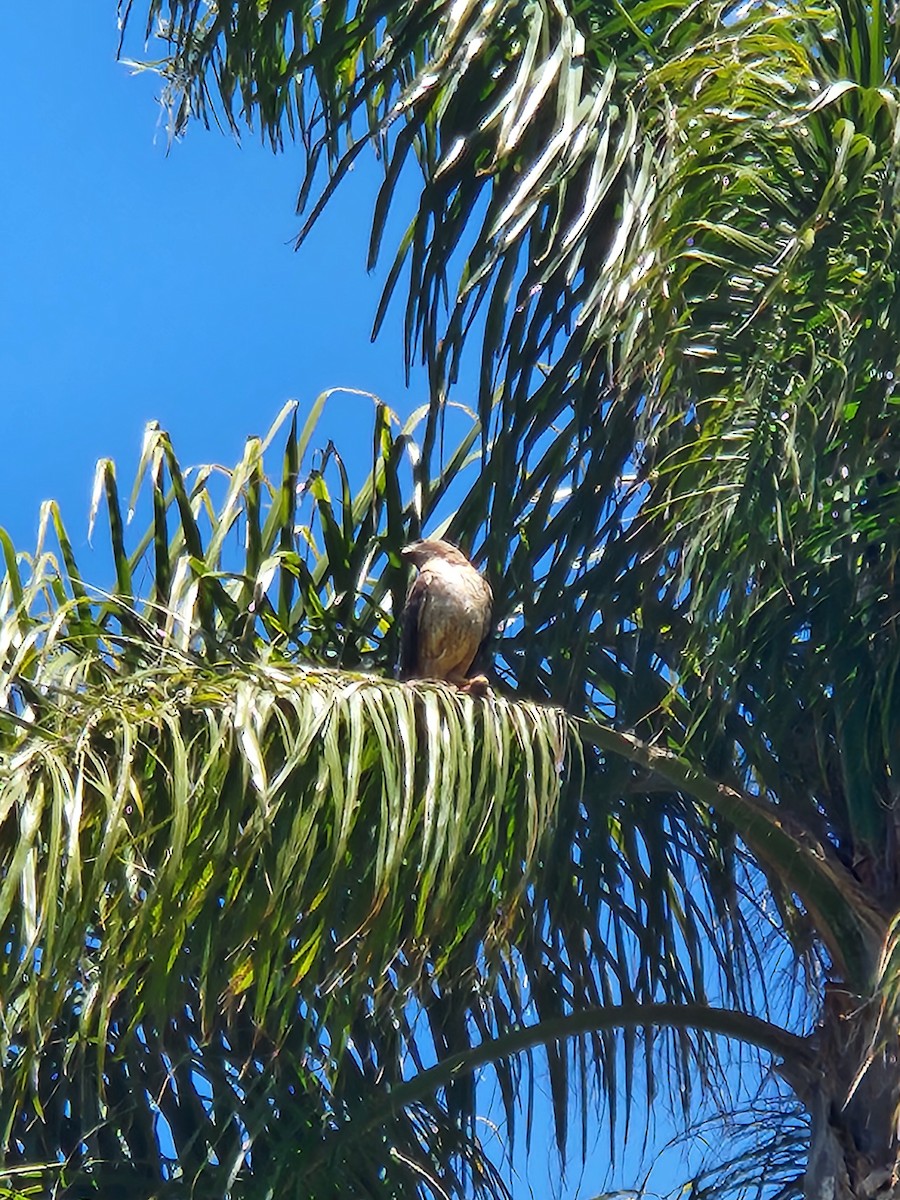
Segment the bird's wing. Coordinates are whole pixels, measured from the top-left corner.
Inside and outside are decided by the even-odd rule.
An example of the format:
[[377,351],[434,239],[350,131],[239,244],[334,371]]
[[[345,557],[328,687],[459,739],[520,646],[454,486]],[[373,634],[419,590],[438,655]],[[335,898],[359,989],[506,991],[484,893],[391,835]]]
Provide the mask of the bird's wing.
[[482,629],[478,647],[476,651],[471,669],[483,669],[485,665],[486,650],[493,631],[493,595],[489,584],[481,576],[483,609]]
[[483,592],[485,603],[483,622],[482,644],[489,638],[492,632],[493,622],[493,595],[491,587],[482,576]]
[[419,573],[409,590],[402,616],[400,679],[415,676],[419,669],[420,623],[428,592],[428,585],[425,577]]

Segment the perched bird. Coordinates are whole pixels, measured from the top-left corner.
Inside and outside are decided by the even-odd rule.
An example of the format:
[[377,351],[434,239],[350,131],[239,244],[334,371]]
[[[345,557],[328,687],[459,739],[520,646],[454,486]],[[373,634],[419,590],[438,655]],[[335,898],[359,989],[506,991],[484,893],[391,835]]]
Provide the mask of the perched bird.
[[469,690],[487,690],[487,680],[482,676],[467,680],[467,674],[491,628],[492,592],[487,582],[456,547],[442,540],[422,540],[410,544],[401,551],[402,557],[416,566],[417,576],[409,590],[402,618],[401,677],[448,681]]

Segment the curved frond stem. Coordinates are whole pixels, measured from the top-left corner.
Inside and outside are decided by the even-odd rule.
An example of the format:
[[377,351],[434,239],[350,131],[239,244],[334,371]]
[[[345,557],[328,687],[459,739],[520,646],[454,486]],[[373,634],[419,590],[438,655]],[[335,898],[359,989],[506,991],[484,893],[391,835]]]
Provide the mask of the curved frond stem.
[[[699,1004],[632,1003],[595,1007],[512,1030],[497,1038],[487,1040],[470,1050],[453,1055],[392,1089],[389,1106],[394,1111],[428,1097],[460,1076],[470,1075],[479,1068],[535,1048],[582,1035],[615,1029],[663,1027],[697,1031],[736,1039],[765,1051],[781,1061],[779,1072],[798,1087],[815,1075],[817,1059],[810,1038],[794,1034],[777,1025],[747,1013]],[[375,1124],[382,1118],[372,1116],[370,1123]]]
[[816,919],[816,925],[838,969],[864,989],[872,983],[872,973],[884,943],[886,918],[838,858],[833,848],[814,837],[802,823],[765,798],[715,781],[685,758],[628,734],[580,718],[576,723],[583,740],[606,752],[612,752],[657,774],[727,818],[762,864],[779,873]]

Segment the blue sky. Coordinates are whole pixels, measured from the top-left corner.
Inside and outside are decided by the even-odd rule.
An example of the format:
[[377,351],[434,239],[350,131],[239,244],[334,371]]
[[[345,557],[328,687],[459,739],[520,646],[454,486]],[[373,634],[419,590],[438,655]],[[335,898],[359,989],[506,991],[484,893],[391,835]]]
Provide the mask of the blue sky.
[[[309,403],[323,389],[339,386],[367,389],[404,414],[428,398],[421,374],[405,389],[398,311],[375,346],[368,337],[381,286],[364,268],[368,223],[380,168],[367,158],[342,188],[299,254],[291,246],[300,224],[293,208],[302,170],[300,153],[290,149],[278,158],[249,136],[242,143],[198,125],[171,148],[155,100],[159,81],[150,74],[135,75],[116,61],[115,3],[75,5],[68,0],[51,0],[39,7],[2,5],[0,33],[7,48],[6,95],[17,98],[3,134],[4,186],[0,191],[2,242],[0,269],[0,358],[6,446],[0,522],[23,550],[33,543],[41,500],[57,497],[76,548],[85,540],[94,463],[103,455],[116,459],[122,482],[130,486],[145,422],[154,418],[170,431],[182,463],[237,461],[246,435],[265,432],[287,398]],[[339,435],[370,419],[367,401],[347,398],[335,403],[334,432]]]
[[[369,390],[403,415],[428,399],[422,372],[405,387],[398,305],[374,347],[368,338],[383,276],[364,272],[366,242],[379,168],[364,156],[298,254],[290,246],[300,224],[293,207],[302,171],[301,154],[290,149],[279,158],[249,137],[239,146],[233,138],[194,126],[184,141],[169,148],[152,75],[134,76],[116,60],[115,1],[77,5],[68,0],[46,0],[42,5],[0,5],[8,114],[3,135],[4,185],[0,192],[0,355],[4,448],[0,522],[20,550],[33,547],[41,501],[57,498],[77,554],[84,560],[94,465],[100,456],[114,457],[127,496],[146,422],[154,418],[171,432],[182,464],[237,461],[247,435],[265,432],[288,398],[308,405],[322,390],[341,386]],[[516,1197],[592,1196],[606,1185],[604,1140],[598,1131],[598,1152],[582,1178],[577,1162],[566,1187],[561,1184],[555,1155],[538,1146],[529,1181],[517,1185]],[[352,467],[354,444],[366,455],[370,410],[364,399],[337,399],[327,429]],[[550,1131],[549,1111],[539,1103],[535,1122]],[[470,403],[464,379],[454,398]]]

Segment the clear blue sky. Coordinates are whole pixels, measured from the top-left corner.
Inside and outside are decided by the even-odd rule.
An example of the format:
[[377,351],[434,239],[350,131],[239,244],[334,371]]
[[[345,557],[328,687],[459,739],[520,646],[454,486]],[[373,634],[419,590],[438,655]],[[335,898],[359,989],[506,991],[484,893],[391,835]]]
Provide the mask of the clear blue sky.
[[[145,422],[156,419],[171,432],[182,463],[237,461],[246,435],[265,432],[287,398],[310,402],[322,390],[340,385],[371,390],[403,414],[427,399],[423,376],[405,389],[398,309],[391,327],[374,347],[368,338],[381,284],[364,270],[369,215],[378,180],[378,165],[368,158],[340,190],[303,250],[295,254],[291,241],[301,225],[293,209],[302,170],[300,154],[290,149],[278,158],[249,136],[241,143],[198,125],[171,148],[154,99],[160,82],[151,74],[135,75],[116,61],[115,2],[83,4],[51,0],[40,5],[0,5],[0,36],[6,49],[5,83],[9,106],[3,137],[3,186],[0,190],[0,353],[5,445],[0,522],[22,549],[32,545],[40,500],[57,497],[76,547],[86,533],[93,469],[99,456],[115,457],[123,484],[130,486]],[[343,400],[337,433],[370,418],[365,400]]]
[[[247,435],[265,432],[287,398],[309,403],[323,389],[341,386],[370,390],[403,415],[428,399],[421,373],[405,388],[398,305],[376,346],[368,338],[383,276],[364,272],[365,250],[379,167],[367,157],[343,186],[299,255],[290,246],[299,226],[293,205],[302,170],[300,154],[289,149],[279,158],[248,136],[243,143],[197,126],[170,149],[155,98],[159,82],[151,75],[135,76],[116,61],[115,1],[77,5],[70,0],[47,0],[39,5],[0,5],[7,114],[2,141],[4,185],[0,189],[0,369],[4,444],[0,521],[20,550],[33,547],[41,500],[57,498],[78,556],[85,559],[93,468],[100,456],[114,457],[127,496],[147,420],[156,419],[171,432],[182,464],[237,461]],[[605,1138],[597,1130],[598,1146],[583,1177],[576,1157],[567,1185],[561,1183],[555,1154],[539,1144],[528,1177],[517,1184],[516,1198],[590,1197],[607,1186]],[[339,400],[328,428],[352,466],[355,431],[368,430],[370,411],[364,400]],[[550,1132],[550,1111],[539,1102],[535,1123]],[[674,1185],[674,1177],[653,1182],[660,1191]],[[621,1175],[635,1181],[633,1159]],[[455,398],[471,404],[464,383]],[[360,455],[368,453],[368,438],[358,441]]]

